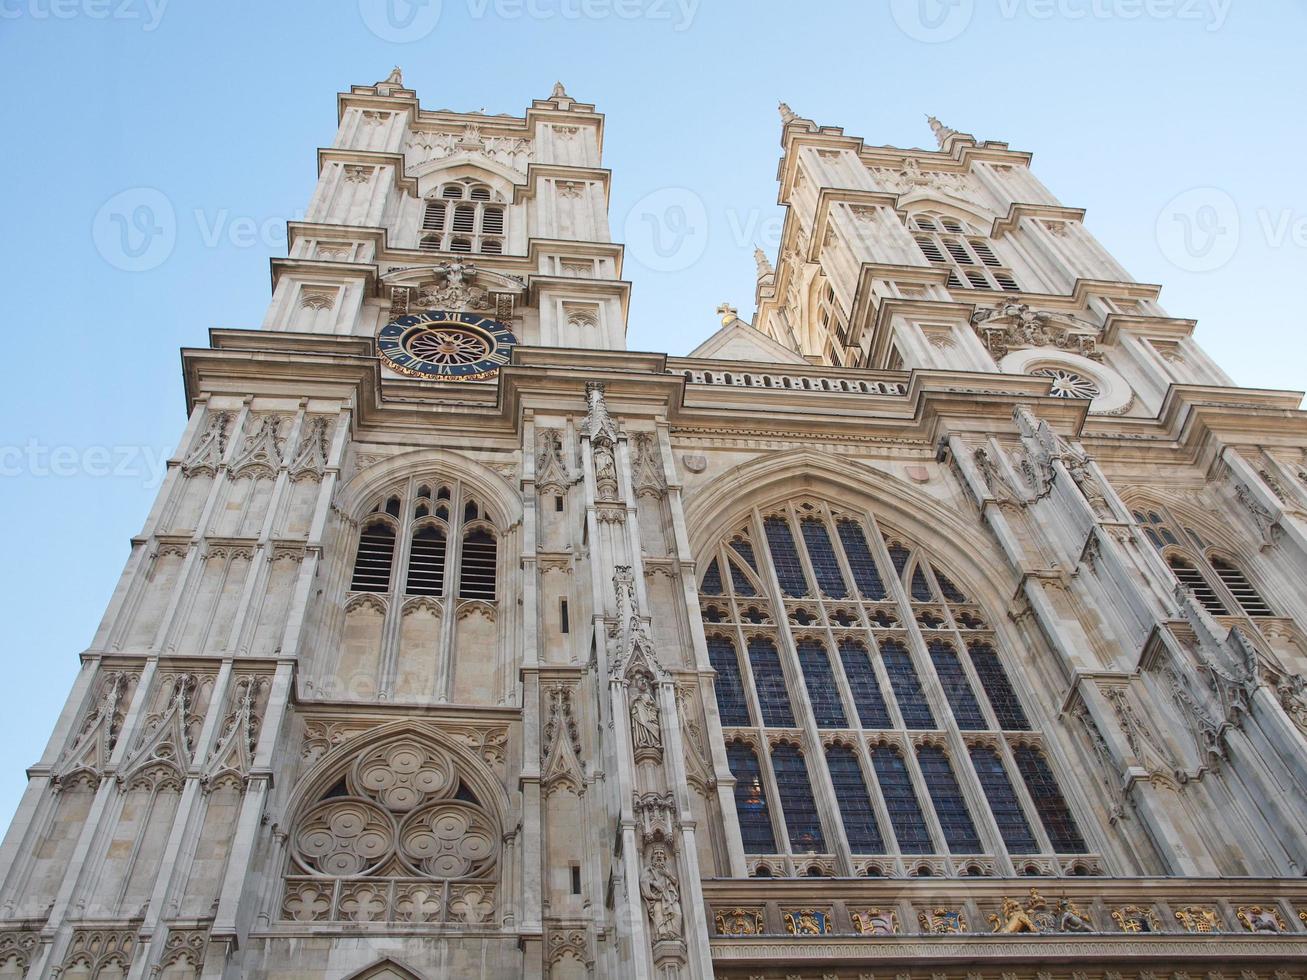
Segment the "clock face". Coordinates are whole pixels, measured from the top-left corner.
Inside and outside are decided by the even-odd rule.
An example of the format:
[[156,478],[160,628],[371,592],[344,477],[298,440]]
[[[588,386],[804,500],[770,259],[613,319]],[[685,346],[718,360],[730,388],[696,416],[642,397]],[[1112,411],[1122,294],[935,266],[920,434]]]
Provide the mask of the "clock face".
[[443,381],[464,381],[481,380],[494,376],[509,359],[517,340],[506,324],[488,317],[462,312],[427,311],[402,316],[382,328],[376,340],[380,354],[388,366],[408,376]]

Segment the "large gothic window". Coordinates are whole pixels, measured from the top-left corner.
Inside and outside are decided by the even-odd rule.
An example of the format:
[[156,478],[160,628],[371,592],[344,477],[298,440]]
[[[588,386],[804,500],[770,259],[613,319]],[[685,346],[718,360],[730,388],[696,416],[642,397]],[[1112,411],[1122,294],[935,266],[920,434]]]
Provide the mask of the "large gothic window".
[[1158,549],[1177,580],[1209,612],[1216,616],[1241,615],[1252,617],[1271,617],[1275,614],[1233,557],[1221,554],[1195,530],[1185,526],[1164,508],[1139,507],[1133,510],[1132,515],[1150,542]]
[[[1086,843],[1006,665],[1000,638],[962,578],[905,537],[865,514],[842,512],[818,500],[802,500],[756,513],[732,530],[703,563],[702,608],[720,718],[725,732],[745,852],[754,874],[835,874],[845,867],[860,875],[971,874],[991,864],[1002,874],[1035,867],[1048,874],[1069,873],[1073,856],[1086,852]],[[843,835],[821,822],[835,813],[843,823]]]
[[288,864],[281,908],[282,919],[303,922],[385,922],[478,924],[491,922],[495,907],[501,830],[495,812],[477,788],[476,778],[450,753],[407,736],[361,751],[322,780],[326,787],[303,805],[290,832]]

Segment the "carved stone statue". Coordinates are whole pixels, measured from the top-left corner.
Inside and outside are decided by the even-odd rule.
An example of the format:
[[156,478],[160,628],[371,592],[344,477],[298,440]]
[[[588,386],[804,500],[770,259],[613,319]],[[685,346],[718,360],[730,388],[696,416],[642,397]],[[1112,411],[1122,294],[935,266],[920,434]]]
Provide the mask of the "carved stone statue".
[[642,875],[640,890],[648,909],[655,941],[680,939],[682,933],[682,913],[679,900],[679,884],[674,872],[667,866],[667,850],[661,845],[655,845],[650,849],[649,858]]
[[1019,933],[1038,933],[1039,929],[1025,908],[1016,900],[1008,898],[1003,901],[1000,915],[989,915],[994,932],[1006,934]]
[[634,688],[630,700],[630,712],[633,748],[637,754],[644,750],[661,751],[661,727],[659,713],[649,676],[643,673],[637,673],[634,679]]
[[1095,931],[1093,925],[1076,904],[1065,898],[1061,898],[1057,900],[1056,911],[1057,931],[1073,933],[1087,933]]
[[1276,684],[1276,693],[1282,707],[1288,716],[1303,733],[1307,735],[1307,682],[1300,676],[1284,675]]

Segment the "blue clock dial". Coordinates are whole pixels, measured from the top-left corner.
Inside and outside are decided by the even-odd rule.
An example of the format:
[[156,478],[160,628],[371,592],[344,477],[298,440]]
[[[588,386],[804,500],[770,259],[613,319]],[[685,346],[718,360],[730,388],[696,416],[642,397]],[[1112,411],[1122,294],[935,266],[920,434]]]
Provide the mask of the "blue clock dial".
[[508,363],[517,340],[507,325],[492,318],[470,313],[441,311],[427,311],[405,315],[385,325],[377,337],[378,350],[384,361],[393,369],[408,376],[441,381],[472,381],[493,377],[504,364]]

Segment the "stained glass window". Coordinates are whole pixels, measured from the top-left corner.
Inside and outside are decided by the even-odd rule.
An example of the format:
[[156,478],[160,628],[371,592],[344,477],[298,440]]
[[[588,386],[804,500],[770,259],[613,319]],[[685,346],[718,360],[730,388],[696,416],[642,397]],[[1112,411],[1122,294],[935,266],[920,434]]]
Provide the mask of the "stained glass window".
[[913,571],[910,590],[913,600],[927,602],[934,598],[932,590],[922,565],[918,564]]
[[966,597],[956,585],[945,575],[936,568],[934,570],[937,583],[943,596],[947,601],[955,603],[963,603],[968,601]]
[[1059,853],[1085,853],[1086,846],[1052,771],[1043,755],[1034,746],[1022,745],[1013,750],[1015,761],[1054,849]]
[[743,538],[737,537],[731,541],[731,547],[744,558],[751,570],[757,572],[757,564],[752,545],[749,541]]
[[772,750],[772,762],[791,847],[794,852],[825,851],[825,842],[804,758],[797,747],[788,743],[782,743]]
[[898,750],[890,746],[881,745],[873,749],[871,755],[878,783],[888,811],[900,852],[906,854],[932,853],[934,847],[904,760]]
[[808,587],[791,532],[789,522],[781,517],[773,516],[765,519],[764,527],[778,581],[786,596],[794,597],[807,596]]
[[711,664],[716,671],[715,690],[721,724],[725,726],[748,726],[750,722],[749,712],[743,688],[741,673],[734,644],[728,637],[719,634],[707,636],[707,647]]
[[863,645],[853,639],[846,639],[840,642],[840,656],[862,726],[869,729],[889,729],[893,726],[886,703],[867,650]]
[[738,597],[754,597],[757,593],[749,578],[734,560],[728,560],[727,564],[730,572],[733,591]]
[[968,644],[968,650],[976,671],[1000,726],[1003,730],[1024,731],[1030,730],[1030,724],[1005,672],[997,653],[989,643],[980,641]]
[[932,729],[936,727],[934,717],[926,698],[916,669],[906,648],[899,641],[887,640],[881,643],[881,656],[905,725],[909,729]]
[[878,854],[884,852],[884,841],[867,790],[859,762],[853,750],[841,745],[832,745],[826,751],[827,763],[850,849],[856,854]]
[[981,849],[981,843],[946,754],[940,748],[933,746],[922,746],[918,751],[918,761],[949,849],[954,853],[978,853]]
[[844,728],[846,723],[844,710],[825,646],[820,641],[808,639],[798,642],[797,651],[809,699],[817,725],[824,728]]
[[928,649],[945,694],[959,728],[963,730],[982,730],[989,727],[958,657],[952,646],[942,641],[935,640],[928,643]]
[[897,574],[901,577],[907,564],[910,554],[909,550],[899,542],[895,541],[888,544],[888,549],[892,562]]
[[704,595],[718,596],[722,594],[723,586],[718,560],[714,559],[708,566],[703,578],[700,590]]
[[848,593],[838,561],[835,555],[832,542],[824,522],[814,518],[806,518],[799,524],[818,585],[823,595],[832,598],[844,598]]
[[775,853],[776,847],[765,788],[762,783],[760,765],[754,750],[746,744],[732,741],[727,747],[728,764],[735,779],[735,799],[743,846],[746,853],[759,854]]
[[969,752],[972,763],[985,794],[1001,836],[1009,852],[1016,854],[1035,853],[1039,848],[1002,762],[997,753],[991,748],[983,746],[973,746]]
[[770,639],[755,637],[748,642],[749,659],[753,672],[757,697],[765,725],[775,727],[795,727],[795,722],[784,676],[775,644]]
[[863,598],[874,601],[878,601],[886,597],[886,590],[869,548],[861,526],[853,520],[843,519],[838,522],[838,533],[850,565],[856,586]]

